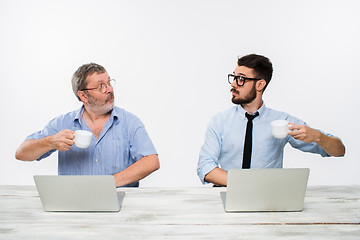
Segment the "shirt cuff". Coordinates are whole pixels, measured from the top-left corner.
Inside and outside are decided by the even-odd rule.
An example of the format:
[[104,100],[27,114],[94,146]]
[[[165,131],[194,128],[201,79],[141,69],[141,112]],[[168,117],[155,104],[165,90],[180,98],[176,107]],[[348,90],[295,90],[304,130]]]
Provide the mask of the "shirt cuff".
[[200,179],[203,184],[208,184],[210,183],[204,180],[204,179],[207,174],[215,168],[217,167],[217,165],[213,163],[208,163],[202,166],[198,170],[198,175]]

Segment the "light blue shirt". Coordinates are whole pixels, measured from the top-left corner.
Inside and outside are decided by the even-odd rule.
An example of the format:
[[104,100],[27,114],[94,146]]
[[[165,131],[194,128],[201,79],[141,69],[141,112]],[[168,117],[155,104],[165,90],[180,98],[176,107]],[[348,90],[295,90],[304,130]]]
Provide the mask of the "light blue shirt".
[[[204,177],[214,168],[219,167],[226,171],[230,169],[242,169],[244,141],[247,123],[247,119],[245,115],[245,111],[239,104],[227,110],[216,114],[210,121],[207,127],[204,144],[201,149],[199,158],[197,171],[201,181],[205,184]],[[283,139],[277,139],[272,136],[270,122],[274,120],[283,119],[295,124],[306,125],[304,121],[298,119],[286,113],[273,110],[266,107],[264,103],[258,111],[260,115],[253,120],[253,138],[251,164],[250,168],[282,168],[283,164],[283,154],[285,145],[288,143],[293,147],[305,152],[317,153],[324,157],[329,156],[320,146],[315,143],[306,143],[300,140],[296,140],[289,135]],[[332,136],[330,133],[325,135]]]
[[[73,145],[69,151],[58,151],[58,175],[112,175],[121,171],[127,168],[143,157],[149,155],[157,153],[147,133],[143,124],[138,117],[118,107],[114,107],[109,118],[101,132],[98,139],[93,136],[91,144],[88,148],[82,149]],[[84,109],[83,105],[80,109],[60,116],[50,121],[42,130],[28,136],[27,139],[39,139],[56,133],[64,129],[70,129],[74,131],[79,130],[90,130],[82,117]],[[57,150],[53,149],[36,160],[41,160]],[[139,186],[139,181],[131,184],[126,185],[126,187],[135,187]]]

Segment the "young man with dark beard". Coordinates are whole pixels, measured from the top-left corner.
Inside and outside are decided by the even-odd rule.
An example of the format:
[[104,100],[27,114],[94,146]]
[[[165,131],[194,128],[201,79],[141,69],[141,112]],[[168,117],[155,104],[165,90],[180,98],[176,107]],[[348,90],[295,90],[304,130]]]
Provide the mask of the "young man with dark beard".
[[[273,71],[272,64],[269,59],[263,56],[254,54],[250,54],[238,59],[237,65],[233,73],[228,75],[228,82],[231,84],[232,102],[236,105],[231,108],[214,116],[209,123],[206,131],[205,140],[200,152],[197,172],[203,184],[212,183],[216,185],[227,186],[227,172],[229,169],[250,168],[282,168],[283,164],[283,153],[285,145],[288,143],[293,147],[305,152],[317,153],[324,157],[333,156],[343,156],[345,153],[345,148],[340,139],[330,134],[309,127],[305,122],[290,115],[284,112],[280,112],[266,107],[262,97],[265,89],[271,80]],[[270,123],[275,120],[285,120],[289,122],[290,127],[288,135],[284,139],[279,139],[272,136]],[[247,129],[250,123],[251,132],[247,135]],[[245,142],[245,137],[249,140]]]

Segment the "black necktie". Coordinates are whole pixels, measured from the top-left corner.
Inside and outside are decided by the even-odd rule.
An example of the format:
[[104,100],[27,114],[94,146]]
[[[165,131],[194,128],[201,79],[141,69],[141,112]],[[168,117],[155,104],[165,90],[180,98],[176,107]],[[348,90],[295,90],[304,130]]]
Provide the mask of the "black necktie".
[[244,146],[243,159],[242,169],[249,169],[250,167],[251,162],[252,144],[252,131],[253,125],[252,121],[255,117],[259,116],[259,113],[257,112],[253,115],[251,115],[246,112],[245,114],[248,119],[246,131]]

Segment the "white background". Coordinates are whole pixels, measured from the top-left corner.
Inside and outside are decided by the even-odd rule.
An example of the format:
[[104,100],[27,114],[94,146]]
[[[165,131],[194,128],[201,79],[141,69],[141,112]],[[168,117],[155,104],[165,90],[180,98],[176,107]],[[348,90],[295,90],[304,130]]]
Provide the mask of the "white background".
[[205,128],[211,116],[232,106],[227,76],[235,68],[237,56],[252,53],[262,54],[270,58],[274,67],[273,79],[265,92],[264,99],[267,106],[277,110],[284,111],[304,120],[311,126],[341,137],[346,147],[346,156],[342,158],[324,158],[286,147],[283,167],[309,167],[311,171],[309,185],[324,185],[360,184],[359,108],[360,30],[360,0],[322,1],[309,0],[293,1],[244,1],[180,0],[176,1],[146,0],[119,1],[111,0],[94,1],[0,0],[0,55],[1,93],[0,184],[33,184],[32,176],[36,174],[57,174],[57,153],[42,161],[28,163],[15,160],[14,153],[26,136],[44,127],[49,120],[61,114],[77,109],[81,105],[72,93],[70,80],[74,71],[84,63],[95,62],[104,66],[112,78],[118,80],[115,91],[116,105],[136,114],[143,122],[159,153],[162,168],[141,182],[141,186],[201,186],[196,171],[199,151],[204,140]]

